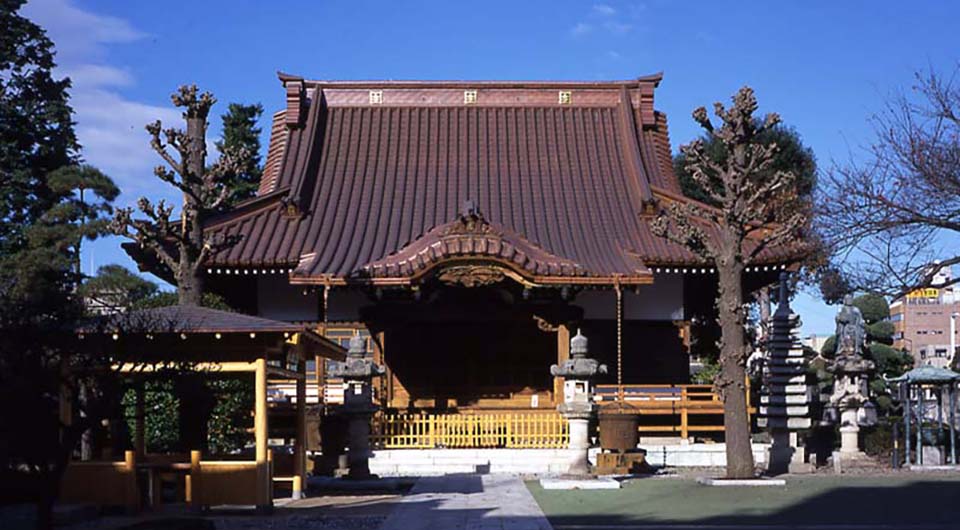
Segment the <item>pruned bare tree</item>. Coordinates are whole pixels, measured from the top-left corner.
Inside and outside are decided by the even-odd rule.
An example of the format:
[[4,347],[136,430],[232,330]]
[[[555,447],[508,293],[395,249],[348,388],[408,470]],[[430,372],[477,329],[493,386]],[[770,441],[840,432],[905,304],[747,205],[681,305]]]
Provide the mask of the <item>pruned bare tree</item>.
[[717,302],[721,331],[720,350],[720,371],[714,382],[723,402],[728,478],[742,478],[754,476],[754,464],[750,441],[750,428],[746,398],[746,362],[751,350],[745,328],[749,314],[742,283],[744,270],[766,250],[799,243],[809,218],[809,206],[798,189],[798,174],[789,170],[770,171],[778,151],[777,143],[761,143],[759,136],[779,124],[779,115],[769,114],[761,121],[754,118],[758,105],[752,88],[744,87],[734,95],[731,108],[716,102],[713,112],[720,121],[718,128],[713,125],[705,108],[701,107],[693,111],[693,118],[726,154],[719,158],[705,151],[705,143],[701,138],[681,148],[692,176],[716,208],[692,201],[676,201],[665,205],[651,224],[655,233],[681,245],[716,267],[719,278]]
[[183,192],[179,219],[173,219],[174,207],[161,200],[156,205],[145,197],[138,200],[138,211],[146,218],[134,218],[133,208],[118,208],[112,224],[113,232],[134,241],[155,255],[162,266],[170,270],[178,286],[179,303],[183,305],[200,305],[203,288],[202,264],[208,257],[237,243],[238,237],[215,238],[203,233],[204,222],[229,199],[231,191],[224,183],[224,177],[237,171],[239,162],[246,158],[246,154],[226,151],[217,162],[208,168],[206,164],[206,134],[209,112],[216,100],[209,92],[198,93],[196,85],[182,86],[171,98],[174,105],[184,109],[183,116],[186,122],[186,131],[174,128],[164,129],[159,120],[145,126],[151,137],[151,146],[167,165],[154,168],[154,176]]
[[[941,268],[960,264],[960,246],[956,243],[960,232],[960,88],[953,77],[946,78],[934,72],[918,73],[911,92],[896,94],[873,120],[875,138],[861,158],[833,166],[819,191],[817,227],[833,252],[834,259],[852,288],[897,296],[933,284],[935,275]],[[955,278],[937,288],[960,282],[960,278]]]

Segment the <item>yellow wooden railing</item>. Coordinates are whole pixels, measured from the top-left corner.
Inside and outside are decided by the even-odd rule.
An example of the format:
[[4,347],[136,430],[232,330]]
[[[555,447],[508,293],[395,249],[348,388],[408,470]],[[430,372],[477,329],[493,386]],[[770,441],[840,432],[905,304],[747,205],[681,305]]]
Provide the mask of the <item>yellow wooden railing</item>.
[[384,414],[374,417],[371,443],[375,448],[388,449],[411,448],[562,448],[567,446],[569,439],[568,423],[557,412],[491,412],[437,414],[417,413]]
[[[680,385],[597,385],[595,400],[601,405],[601,411],[615,408],[651,418],[642,421],[639,427],[640,433],[679,433],[682,438],[688,438],[692,432],[723,432],[723,403],[711,385],[696,384]],[[757,410],[750,404],[749,379],[747,385],[747,402],[748,416],[755,414]],[[691,416],[702,420],[691,424]],[[657,419],[664,419],[663,423],[656,423]]]

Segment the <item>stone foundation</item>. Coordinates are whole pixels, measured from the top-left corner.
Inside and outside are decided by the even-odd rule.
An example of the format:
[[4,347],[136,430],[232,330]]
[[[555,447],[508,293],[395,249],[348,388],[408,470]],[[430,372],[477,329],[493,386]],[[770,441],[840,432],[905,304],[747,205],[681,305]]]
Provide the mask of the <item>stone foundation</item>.
[[[369,463],[370,472],[380,476],[433,476],[456,473],[559,474],[565,473],[569,466],[571,455],[567,449],[395,449],[374,451]],[[711,444],[657,445],[640,446],[647,450],[646,461],[652,466],[685,467],[722,467],[726,465],[725,448],[724,443]],[[760,466],[767,462],[769,444],[753,444],[754,460]],[[589,451],[590,461],[595,463],[599,449],[594,448]]]

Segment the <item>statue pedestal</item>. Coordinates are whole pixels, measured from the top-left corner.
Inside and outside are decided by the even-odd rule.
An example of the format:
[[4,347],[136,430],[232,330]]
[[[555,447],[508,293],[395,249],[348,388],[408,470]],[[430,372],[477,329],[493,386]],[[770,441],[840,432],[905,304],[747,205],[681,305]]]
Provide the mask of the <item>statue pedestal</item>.
[[867,375],[874,367],[873,363],[857,355],[839,355],[831,369],[835,376],[834,391],[830,401],[839,413],[841,443],[838,453],[845,460],[863,459],[867,457],[859,448],[859,440],[860,422],[859,411],[868,401],[869,391],[867,387]]
[[348,422],[347,461],[348,471],[346,477],[352,479],[366,479],[372,477],[369,468],[369,459],[372,455],[369,443],[371,413],[348,413]]
[[858,408],[850,407],[841,409],[841,426],[839,429],[841,438],[840,455],[861,455],[863,454],[859,447],[859,433],[860,429],[857,418],[857,414]]
[[589,448],[589,422],[594,408],[589,404],[564,404],[559,407],[560,414],[569,422],[569,443],[568,447],[569,457],[569,466],[566,474],[586,476],[590,474],[590,464],[588,456]]
[[785,473],[798,474],[814,472],[814,466],[804,460],[805,449],[800,445],[797,432],[780,429],[773,429],[771,433],[772,442],[770,448],[768,472],[774,475]]

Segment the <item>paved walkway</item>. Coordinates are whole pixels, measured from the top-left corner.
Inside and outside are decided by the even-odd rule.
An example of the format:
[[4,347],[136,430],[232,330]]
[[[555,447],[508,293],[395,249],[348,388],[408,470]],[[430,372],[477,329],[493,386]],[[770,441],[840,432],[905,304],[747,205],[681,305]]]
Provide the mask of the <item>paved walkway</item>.
[[452,530],[552,530],[551,525],[526,487],[517,476],[460,474],[437,477],[424,477],[419,480],[408,495],[404,497],[384,523],[380,530],[425,530],[429,529]]

